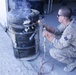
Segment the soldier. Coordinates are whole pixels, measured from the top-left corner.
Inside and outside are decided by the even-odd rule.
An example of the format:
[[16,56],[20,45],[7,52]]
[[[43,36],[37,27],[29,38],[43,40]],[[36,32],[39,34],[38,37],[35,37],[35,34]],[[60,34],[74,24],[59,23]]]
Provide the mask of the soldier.
[[59,9],[57,17],[58,17],[58,21],[61,23],[58,27],[56,31],[54,28],[53,28],[49,26],[45,26],[47,25],[43,26],[46,27],[46,30],[43,30],[43,36],[47,38],[51,43],[54,47],[55,48],[50,49],[50,55],[54,58],[61,62],[66,64],[67,66],[64,67],[64,71],[69,71],[69,72],[75,69],[76,67],[76,60],[75,62],[76,58],[75,60],[76,56],[76,21],[73,19],[71,19],[72,14],[72,10],[70,8],[66,7],[63,7]]

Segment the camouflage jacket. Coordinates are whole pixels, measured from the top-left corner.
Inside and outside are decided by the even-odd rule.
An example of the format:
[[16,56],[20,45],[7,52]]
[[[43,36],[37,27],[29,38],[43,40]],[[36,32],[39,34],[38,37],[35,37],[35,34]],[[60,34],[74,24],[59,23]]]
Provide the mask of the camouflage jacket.
[[56,35],[60,34],[61,35],[59,39],[58,38],[54,38],[51,42],[54,46],[55,47],[61,49],[67,47],[71,45],[75,47],[76,47],[76,21],[74,19],[66,26],[62,24],[60,24],[55,32]]

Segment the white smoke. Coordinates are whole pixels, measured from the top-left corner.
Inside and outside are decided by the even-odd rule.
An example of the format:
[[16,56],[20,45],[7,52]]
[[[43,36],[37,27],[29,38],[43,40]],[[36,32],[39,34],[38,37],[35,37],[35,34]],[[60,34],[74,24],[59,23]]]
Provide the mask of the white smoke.
[[16,3],[15,8],[16,12],[17,10],[18,17],[23,18],[25,18],[26,16],[26,19],[31,12],[31,10],[29,6],[28,8],[29,5],[28,4],[30,3],[26,2],[26,0],[19,0],[21,1],[16,1],[15,5]]
[[[14,23],[17,22],[21,21],[21,24],[24,19],[28,19],[28,17],[31,13],[30,5],[28,5],[29,3],[25,0],[15,0],[13,1],[9,0],[10,2],[9,3],[12,3],[8,5],[10,6],[10,11],[8,13],[8,22]],[[13,5],[11,5],[12,4],[13,2]]]

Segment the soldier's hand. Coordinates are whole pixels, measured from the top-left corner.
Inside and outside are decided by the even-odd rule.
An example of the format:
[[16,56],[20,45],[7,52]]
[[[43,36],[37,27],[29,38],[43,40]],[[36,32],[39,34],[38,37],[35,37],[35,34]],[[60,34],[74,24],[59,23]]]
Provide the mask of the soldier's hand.
[[52,33],[48,32],[46,38],[47,36],[47,39],[51,42],[55,37],[56,36]]
[[45,37],[50,41],[52,41],[55,37],[55,35],[54,34],[49,32],[45,30],[43,30],[43,36]]
[[42,32],[44,37],[46,37],[47,33],[47,31],[43,29]]

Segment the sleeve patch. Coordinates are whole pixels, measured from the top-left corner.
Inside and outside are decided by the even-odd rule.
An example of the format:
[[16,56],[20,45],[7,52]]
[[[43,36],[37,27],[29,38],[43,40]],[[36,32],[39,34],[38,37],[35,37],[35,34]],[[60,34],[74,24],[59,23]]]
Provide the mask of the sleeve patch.
[[67,41],[69,39],[66,37],[63,38]]

